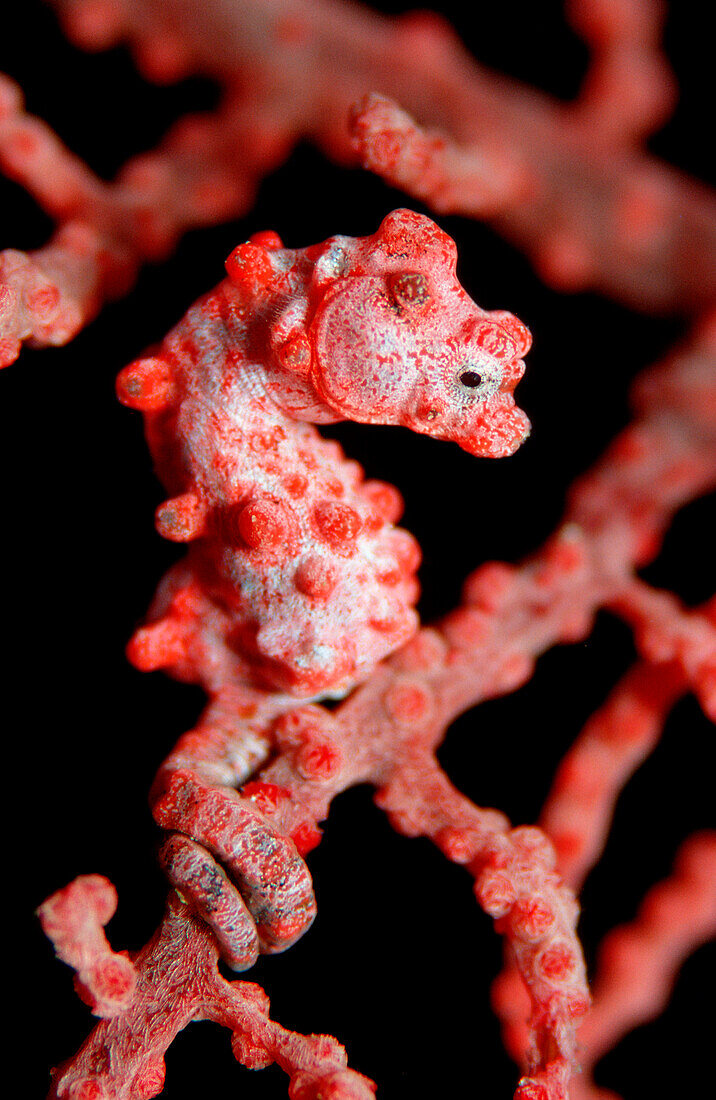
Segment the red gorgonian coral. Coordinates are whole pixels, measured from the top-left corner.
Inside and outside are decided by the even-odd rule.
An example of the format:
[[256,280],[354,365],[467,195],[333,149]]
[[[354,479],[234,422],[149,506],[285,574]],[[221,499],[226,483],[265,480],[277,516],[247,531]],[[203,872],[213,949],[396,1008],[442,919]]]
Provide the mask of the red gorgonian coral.
[[[53,93],[33,102],[30,74],[11,56],[6,68],[27,86],[27,108],[10,80],[0,90],[0,165],[58,224],[45,247],[21,195],[7,188],[35,252],[1,254],[0,351],[9,364],[26,342],[63,345],[140,275],[129,304],[112,307],[69,347],[35,362],[32,421],[16,415],[26,403],[28,369],[5,372],[8,452],[33,488],[23,547],[35,541],[52,606],[42,636],[15,631],[18,654],[39,648],[55,726],[81,702],[77,745],[43,748],[42,775],[56,803],[57,763],[83,760],[62,828],[91,821],[98,851],[84,857],[118,881],[125,899],[152,836],[129,833],[135,799],[173,735],[190,726],[157,774],[150,801],[165,831],[159,859],[173,887],[159,931],[140,950],[115,954],[102,933],[117,904],[112,885],[99,874],[55,890],[77,871],[71,852],[47,885],[56,892],[40,909],[59,955],[77,970],[77,990],[103,1020],[77,1057],[53,1075],[53,1096],[90,1100],[154,1096],[164,1087],[164,1055],[178,1031],[192,1019],[210,1018],[230,1027],[235,1058],[249,1069],[275,1063],[288,1074],[293,1100],[436,1094],[453,1086],[455,1049],[472,1045],[476,1003],[454,1015],[456,969],[488,967],[459,898],[464,886],[421,845],[392,840],[357,789],[320,821],[340,792],[366,785],[398,833],[428,839],[471,878],[508,951],[492,999],[522,1075],[519,1100],[606,1096],[591,1068],[630,1029],[662,1007],[682,959],[714,931],[714,832],[700,830],[667,871],[678,840],[707,821],[708,785],[699,798],[699,741],[682,744],[703,723],[687,693],[713,718],[716,674],[710,547],[692,505],[676,527],[688,566],[673,574],[673,544],[661,542],[676,510],[714,486],[714,215],[710,194],[641,150],[645,136],[667,118],[675,95],[659,42],[655,4],[575,1],[567,9],[593,59],[578,98],[562,105],[480,70],[437,16],[408,15],[394,21],[348,5],[65,0],[55,6],[80,45],[105,49],[126,40],[145,76],[168,85],[164,92],[136,84],[120,49],[88,59],[62,77],[67,115],[56,114],[58,63],[39,67]],[[657,746],[669,712],[681,752],[653,776],[631,840],[616,815],[621,857],[589,878],[583,926],[595,988],[587,1016],[574,896],[604,847],[610,816],[628,778]],[[530,29],[494,50],[505,13],[486,14],[473,48],[568,95],[553,75],[570,46],[554,10],[538,13],[543,68],[530,71]],[[129,466],[126,417],[109,411],[109,376],[130,360],[117,381],[120,401],[143,411],[155,468],[171,496],[153,497],[146,468]],[[200,686],[139,685],[123,670],[110,682],[107,653],[140,619],[153,580],[170,567],[128,650],[140,669],[162,668]],[[542,291],[516,255],[459,216],[488,219],[561,291],[594,289],[633,308],[693,320],[644,320],[584,295],[567,300]],[[395,479],[425,554],[421,616],[434,624],[417,630],[413,537],[397,528],[401,499],[388,483],[364,479],[336,442],[320,439],[310,421],[359,457],[370,475]],[[74,159],[34,114],[43,115],[109,177],[179,109],[210,106],[173,126],[155,151],[133,159],[113,183]],[[512,307],[539,335],[524,390],[534,437],[509,462],[479,463],[511,452],[527,434],[511,396],[530,338]],[[405,202],[350,166],[360,162],[439,216],[460,245],[460,284],[449,237]],[[161,882],[148,866],[144,923],[112,941],[142,943],[158,920]],[[631,387],[634,419],[626,429],[626,378],[679,336],[678,349]],[[190,552],[168,559],[141,529],[151,498],[158,531]],[[601,927],[621,922],[592,964],[596,899],[612,898]],[[168,258],[187,228],[244,218]],[[351,1040],[386,1030],[392,1062]],[[86,111],[88,79],[124,91]],[[271,991],[226,976],[297,943],[251,971]],[[125,870],[107,861],[106,836],[120,829]],[[561,504],[569,480],[593,462],[608,434],[620,434]],[[420,1040],[413,1071],[399,1053],[409,1033]],[[36,67],[49,13],[35,11]],[[294,146],[307,137],[342,168]],[[481,1047],[476,1075],[483,1088],[493,1077]],[[201,1087],[220,1081],[199,1054]],[[336,1020],[339,987],[354,1016]],[[251,1083],[280,1096],[270,1072]],[[673,1079],[683,1086],[685,1056],[678,1054]],[[531,681],[534,659],[559,641]]]

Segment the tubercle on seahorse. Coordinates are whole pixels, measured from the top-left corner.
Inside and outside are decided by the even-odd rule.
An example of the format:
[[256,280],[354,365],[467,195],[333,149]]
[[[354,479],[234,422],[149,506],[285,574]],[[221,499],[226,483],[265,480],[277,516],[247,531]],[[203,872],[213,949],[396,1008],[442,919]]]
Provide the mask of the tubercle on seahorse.
[[344,693],[415,632],[420,550],[410,534],[394,526],[402,511],[401,495],[389,484],[364,480],[361,466],[346,459],[338,443],[322,439],[310,424],[343,420],[399,425],[457,443],[475,455],[498,457],[512,453],[529,433],[529,422],[511,397],[532,339],[526,327],[508,312],[480,310],[457,282],[455,244],[429,218],[401,209],[387,216],[373,237],[338,237],[302,250],[285,249],[275,232],[259,233],[233,251],[226,263],[228,278],[194,305],[153,355],[127,366],[118,377],[119,400],[145,414],[147,436],[157,471],[172,496],[156,511],[157,528],[165,538],[192,544],[188,557],[167,574],[150,613],[150,623],[137,631],[129,645],[130,660],[141,669],[164,668],[177,678],[200,682],[211,694],[225,683],[226,669],[207,640],[211,633],[232,656],[232,679],[301,697]]

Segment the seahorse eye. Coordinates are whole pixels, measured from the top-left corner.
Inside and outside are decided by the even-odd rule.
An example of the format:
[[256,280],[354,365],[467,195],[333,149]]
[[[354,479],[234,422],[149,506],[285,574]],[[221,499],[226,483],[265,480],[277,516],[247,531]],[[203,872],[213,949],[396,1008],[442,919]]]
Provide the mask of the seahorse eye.
[[481,375],[477,371],[471,370],[465,370],[459,376],[459,380],[460,384],[468,388],[476,388],[480,386],[483,380]]

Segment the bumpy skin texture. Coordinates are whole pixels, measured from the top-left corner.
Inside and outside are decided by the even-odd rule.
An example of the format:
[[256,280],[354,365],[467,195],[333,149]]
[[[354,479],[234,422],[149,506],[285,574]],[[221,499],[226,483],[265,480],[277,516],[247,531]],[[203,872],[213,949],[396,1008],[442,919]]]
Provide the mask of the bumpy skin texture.
[[167,539],[193,543],[188,558],[165,577],[147,624],[130,642],[130,658],[141,669],[161,668],[216,692],[226,683],[227,670],[210,638],[236,657],[231,679],[301,697],[344,693],[415,632],[419,549],[410,535],[393,526],[403,507],[393,486],[363,480],[362,470],[308,424],[343,420],[400,425],[458,444],[475,455],[499,457],[512,453],[529,433],[529,421],[514,404],[512,392],[523,371],[522,357],[531,344],[529,332],[511,313],[481,311],[457,282],[455,243],[428,218],[403,209],[388,215],[375,235],[361,239],[337,237],[305,250],[286,249],[274,233],[262,233],[236,248],[227,261],[228,278],[196,304],[151,357],[134,362],[118,376],[119,400],[145,413],[147,434],[157,470],[172,495],[157,511],[157,527]]

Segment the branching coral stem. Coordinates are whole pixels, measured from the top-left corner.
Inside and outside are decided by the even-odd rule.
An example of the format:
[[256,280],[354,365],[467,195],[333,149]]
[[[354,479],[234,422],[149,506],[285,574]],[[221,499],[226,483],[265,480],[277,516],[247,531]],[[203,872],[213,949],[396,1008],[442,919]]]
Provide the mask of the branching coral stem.
[[291,1100],[318,1100],[319,1095],[344,1100],[372,1100],[374,1088],[366,1078],[346,1068],[345,1050],[328,1036],[303,1036],[287,1031],[268,1017],[269,1000],[258,985],[242,981],[227,982],[219,973],[217,944],[208,928],[173,894],[169,900],[167,913],[158,931],[133,960],[137,978],[136,992],[130,1008],[120,1016],[101,1022],[69,1065],[56,1070],[50,1097],[70,1100],[149,1100],[162,1090],[165,1073],[163,1055],[179,1031],[193,1020],[208,1019],[230,1028],[235,1056],[249,1068],[262,1068],[276,1061],[291,1078]]
[[[155,151],[130,161],[112,184],[105,184],[63,146],[46,125],[25,113],[18,88],[0,77],[0,166],[25,186],[59,224],[48,246],[27,254],[11,249],[0,255],[0,276],[6,288],[0,303],[0,367],[14,361],[24,340],[35,346],[66,344],[110,299],[127,291],[144,261],[164,258],[187,229],[236,217],[249,207],[259,181],[305,137],[343,164],[356,159],[440,212],[490,219],[497,230],[531,254],[542,277],[561,289],[594,288],[642,310],[695,312],[711,302],[716,294],[716,209],[707,190],[638,150],[637,141],[668,116],[674,85],[656,45],[662,5],[623,0],[612,23],[597,1],[571,4],[571,17],[594,51],[580,99],[568,107],[492,74],[471,59],[449,26],[436,16],[409,14],[393,21],[346,3],[318,0],[214,2],[208,22],[200,5],[181,0],[55,0],[70,35],[91,50],[129,40],[141,68],[150,78],[169,82],[197,72],[217,78],[226,93],[217,111],[178,122]],[[345,123],[354,109],[353,145]],[[365,98],[366,89],[381,88],[382,96]]]

